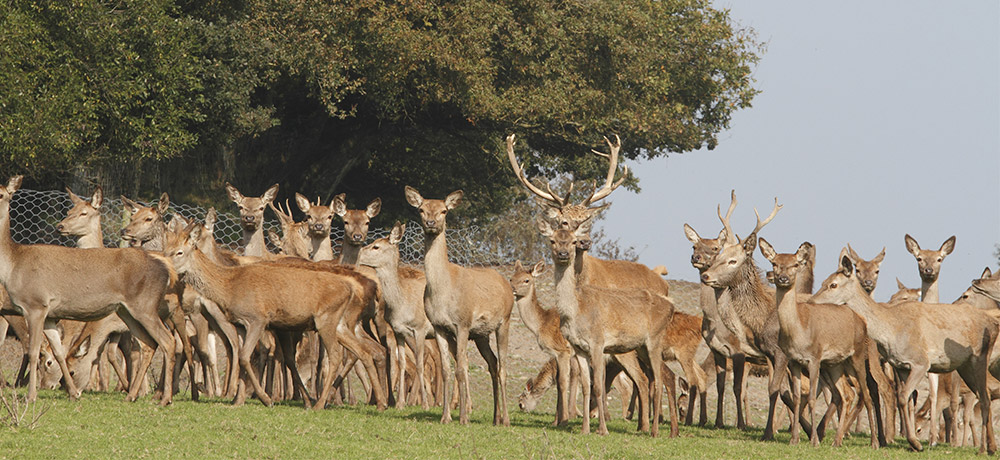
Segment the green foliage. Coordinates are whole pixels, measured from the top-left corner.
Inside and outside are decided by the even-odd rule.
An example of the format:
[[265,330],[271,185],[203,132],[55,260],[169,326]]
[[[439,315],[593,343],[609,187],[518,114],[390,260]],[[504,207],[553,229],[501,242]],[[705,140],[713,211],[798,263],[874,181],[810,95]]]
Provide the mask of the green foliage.
[[192,0],[44,2],[19,0],[0,5],[0,168],[29,174],[39,184],[56,187],[73,175],[104,183],[106,188],[153,196],[162,189],[194,201],[222,201],[221,182],[228,180],[254,194],[279,181],[283,196],[298,191],[327,198],[342,191],[362,205],[375,196],[383,196],[389,219],[411,214],[400,198],[403,185],[414,185],[428,196],[441,196],[460,187],[466,192],[469,219],[499,214],[517,198],[501,143],[507,134],[518,133],[520,156],[531,157],[529,175],[573,172],[579,179],[601,176],[602,161],[589,153],[605,135],[620,134],[626,159],[713,147],[735,110],[748,107],[756,92],[751,74],[762,48],[750,30],[737,28],[726,11],[713,8],[706,0],[602,2],[506,1],[409,2],[302,0]]

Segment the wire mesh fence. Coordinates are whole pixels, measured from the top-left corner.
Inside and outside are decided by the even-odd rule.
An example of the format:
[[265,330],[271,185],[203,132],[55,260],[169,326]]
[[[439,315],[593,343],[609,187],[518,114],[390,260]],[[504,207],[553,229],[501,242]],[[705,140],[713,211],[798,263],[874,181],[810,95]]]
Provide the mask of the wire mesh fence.
[[[21,189],[13,197],[11,204],[11,235],[15,242],[22,244],[52,244],[72,247],[76,244],[73,237],[61,235],[55,227],[65,216],[73,204],[66,192],[52,190],[44,191]],[[499,235],[474,227],[447,230],[449,258],[453,263],[468,266],[492,266],[513,264],[517,251],[512,241]],[[125,210],[120,199],[105,197],[101,207],[102,230],[105,247],[119,247],[121,230],[129,223],[130,213]],[[238,214],[218,210],[218,215],[214,229],[214,238],[223,246],[241,252],[242,231]],[[409,264],[422,264],[424,243],[423,232],[416,223],[409,223],[400,244],[401,262]],[[182,203],[170,202],[169,213],[175,213],[187,219],[203,220],[207,209]],[[391,227],[370,229],[368,236],[368,242],[388,235]],[[265,217],[264,232],[272,230],[280,234],[280,223],[275,219]],[[330,235],[336,249],[343,238],[343,229],[335,227]],[[135,200],[145,206],[155,206],[158,201],[146,202]]]

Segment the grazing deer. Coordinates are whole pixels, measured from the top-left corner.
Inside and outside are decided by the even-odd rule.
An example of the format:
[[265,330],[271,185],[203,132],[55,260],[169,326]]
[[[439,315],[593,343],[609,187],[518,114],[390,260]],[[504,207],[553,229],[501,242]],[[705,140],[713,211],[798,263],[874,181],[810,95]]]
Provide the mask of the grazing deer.
[[[842,397],[836,385],[844,375],[854,378],[859,384],[862,399],[869,415],[872,448],[879,448],[874,410],[865,382],[867,376],[866,365],[866,354],[868,350],[868,339],[864,320],[846,306],[814,303],[801,303],[797,300],[793,289],[800,267],[808,262],[811,244],[804,242],[794,254],[779,254],[765,239],[759,238],[759,246],[762,254],[773,266],[778,317],[780,327],[779,344],[788,357],[793,382],[792,395],[795,412],[792,423],[791,445],[799,442],[799,405],[801,374],[804,367],[807,371],[810,383],[808,400],[809,416],[812,427],[810,441],[815,446],[819,445],[818,425],[814,418],[814,408],[821,378],[825,379],[831,394],[831,404],[842,405]],[[853,413],[841,418],[833,446],[840,446],[849,424],[860,411],[860,407],[855,397]]]
[[[846,253],[840,258],[841,268],[825,280],[821,288],[813,297],[814,302],[845,304],[865,319],[870,337],[877,342],[879,351],[895,370],[900,384],[897,394],[897,403],[904,409],[901,417],[904,421],[906,437],[912,448],[919,451],[923,449],[916,435],[914,421],[914,409],[909,399],[917,384],[928,371],[942,373],[957,370],[960,376],[982,401],[989,401],[986,375],[991,351],[995,343],[1000,325],[996,320],[983,312],[964,305],[930,304],[919,302],[905,302],[892,306],[879,305],[865,292],[855,274],[854,263]],[[996,447],[988,402],[983,407],[983,420],[989,453],[995,452]]]
[[230,199],[238,206],[241,218],[243,253],[248,256],[261,257],[267,257],[269,253],[266,248],[266,242],[264,238],[263,227],[264,220],[263,215],[266,205],[273,201],[278,190],[278,184],[275,184],[266,190],[264,194],[259,197],[245,197],[233,186],[227,182],[224,187]]
[[554,425],[562,425],[569,421],[570,415],[569,393],[575,391],[575,378],[572,374],[571,365],[573,358],[573,349],[560,330],[560,319],[557,310],[542,308],[538,300],[535,288],[535,278],[545,272],[544,261],[536,263],[529,271],[517,260],[510,282],[521,319],[535,337],[541,350],[557,361],[557,407]]
[[[714,289],[703,283],[700,288],[700,307],[703,313],[701,334],[712,351],[716,373],[717,409],[715,427],[720,428],[724,427],[724,389],[728,367],[727,360],[731,360],[734,374],[733,389],[736,403],[737,425],[738,429],[743,430],[747,429],[744,414],[745,401],[744,397],[746,373],[745,363],[748,355],[756,357],[759,353],[748,344],[740,341],[740,336],[733,334],[726,326],[718,308]],[[699,275],[710,267],[725,240],[725,231],[720,231],[719,237],[714,239],[702,238],[689,224],[684,224],[685,234],[694,245],[691,260],[692,265],[699,271]],[[730,318],[730,321],[739,321],[739,318]]]
[[[0,281],[6,289],[15,308],[25,316],[29,330],[29,401],[37,399],[37,364],[43,331],[48,338],[64,376],[71,398],[78,398],[80,393],[69,373],[65,360],[65,351],[60,344],[51,319],[90,320],[100,318],[116,311],[128,325],[133,334],[147,345],[140,364],[140,376],[148,369],[155,347],[163,347],[168,369],[173,367],[174,338],[158,315],[158,306],[175,278],[168,263],[156,257],[135,249],[79,249],[45,245],[23,245],[15,243],[10,236],[10,204],[12,196],[21,185],[22,176],[11,177],[6,186],[0,186]],[[170,404],[172,395],[172,378],[166,375],[160,405]],[[136,399],[139,386],[135,384],[127,397],[131,402]]]
[[[424,263],[426,282],[424,305],[427,316],[433,326],[440,351],[443,370],[449,381],[444,384],[443,400],[445,401],[441,423],[447,423],[451,421],[449,398],[451,372],[446,350],[451,350],[456,360],[456,374],[459,390],[460,424],[468,424],[468,366],[467,343],[470,338],[475,342],[489,369],[493,386],[494,413],[493,424],[508,426],[510,422],[506,402],[506,365],[509,335],[509,320],[514,301],[509,284],[503,276],[494,270],[481,268],[467,268],[449,262],[446,237],[446,216],[460,204],[463,194],[461,190],[450,193],[444,200],[423,198],[415,188],[405,186],[405,195],[409,204],[419,210],[421,224],[425,234]],[[489,335],[496,333],[497,355],[490,348]]]
[[425,341],[434,337],[434,329],[427,317],[424,308],[424,296],[426,281],[424,273],[416,269],[400,266],[399,244],[405,232],[405,225],[396,221],[388,238],[381,238],[362,248],[357,259],[360,265],[373,268],[386,302],[385,317],[396,337],[396,347],[392,350],[396,356],[399,391],[396,401],[397,408],[402,408],[406,400],[405,372],[406,360],[405,346],[409,345],[413,352],[416,363],[416,380],[419,384],[419,398],[421,407],[425,410],[429,408],[431,399],[424,385],[425,353]]
[[[918,269],[921,280],[921,302],[939,304],[939,285],[938,281],[941,265],[944,259],[953,251],[956,239],[953,235],[945,241],[938,250],[922,250],[914,238],[907,233],[904,237],[904,242],[907,249],[915,258],[918,264]],[[939,387],[939,375],[931,372],[928,376],[929,382],[929,399],[931,403],[931,423],[929,441],[932,446],[937,444],[939,435],[938,428],[938,417],[941,409],[937,406]],[[947,433],[953,433],[958,420],[952,419],[951,427]],[[952,394],[952,405],[958,404],[958,394]]]
[[[616,354],[639,350],[639,356],[652,371],[651,403],[653,408],[651,436],[658,436],[664,378],[662,374],[663,357],[666,347],[666,332],[674,311],[673,304],[666,296],[647,290],[602,288],[579,284],[575,270],[576,250],[580,239],[589,234],[592,220],[586,220],[573,232],[563,229],[553,230],[547,221],[540,219],[538,223],[540,232],[549,238],[555,266],[555,278],[557,297],[557,310],[560,316],[562,333],[572,345],[578,357],[585,359],[593,375],[599,419],[598,434],[607,434],[607,420],[604,353]],[[588,372],[580,372],[584,385],[584,400],[589,400],[590,385]],[[583,433],[590,433],[590,418],[584,417]]]
[[[367,302],[374,293],[374,286],[366,279],[349,270],[326,266],[265,263],[228,267],[215,264],[196,247],[202,227],[196,223],[176,234],[167,234],[166,253],[187,283],[224,310],[234,321],[244,325],[247,331],[239,355],[240,365],[248,375],[255,393],[265,405],[271,406],[271,398],[265,393],[250,362],[250,358],[265,328],[287,331],[317,330],[331,353],[330,344],[341,343],[355,354],[362,355],[361,345],[351,334],[338,334],[338,325],[349,303]],[[295,367],[294,345],[286,342],[283,347],[286,362],[292,369],[293,382],[304,397],[305,405],[309,407],[310,396]],[[333,381],[328,374],[323,381],[327,383],[315,406],[322,409],[329,396]],[[381,410],[385,400],[376,387]]]

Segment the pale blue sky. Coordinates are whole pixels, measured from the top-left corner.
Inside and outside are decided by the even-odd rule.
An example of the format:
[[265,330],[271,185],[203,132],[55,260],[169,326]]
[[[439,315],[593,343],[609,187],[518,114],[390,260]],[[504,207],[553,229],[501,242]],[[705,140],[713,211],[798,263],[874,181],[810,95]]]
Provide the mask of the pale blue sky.
[[[781,252],[793,252],[803,240],[817,245],[817,283],[834,271],[839,249],[849,242],[866,260],[887,247],[875,298],[884,302],[896,289],[895,276],[911,287],[920,287],[915,260],[904,248],[904,234],[910,233],[924,249],[936,249],[951,235],[958,236],[954,253],[945,260],[941,274],[941,301],[952,302],[987,265],[996,268],[994,249],[1000,234],[1000,1],[979,1],[715,2],[716,6],[731,9],[732,16],[740,25],[752,27],[768,46],[754,75],[762,92],[749,108],[737,113],[714,151],[702,150],[628,165],[641,180],[642,194],[619,189],[611,197],[613,205],[602,224],[607,234],[635,247],[646,265],[667,265],[671,278],[696,281],[698,272],[690,265],[691,246],[681,228],[688,222],[703,236],[714,237],[722,227],[716,215],[716,205],[728,206],[730,189],[735,188],[739,204],[732,221],[735,231],[744,236],[755,225],[753,206],[766,215],[776,195],[784,208],[761,234]],[[771,267],[757,251],[758,266]]]

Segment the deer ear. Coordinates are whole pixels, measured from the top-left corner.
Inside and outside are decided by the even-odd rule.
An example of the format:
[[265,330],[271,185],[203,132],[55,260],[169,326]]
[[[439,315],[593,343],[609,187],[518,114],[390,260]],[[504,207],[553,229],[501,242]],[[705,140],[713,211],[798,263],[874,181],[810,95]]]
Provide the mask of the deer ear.
[[347,210],[346,205],[346,193],[342,193],[335,196],[332,201],[331,206],[335,214],[342,218],[346,215]]
[[545,236],[551,237],[554,233],[552,228],[548,221],[541,217],[536,220],[537,227],[541,234]]
[[367,206],[366,210],[366,214],[370,219],[376,217],[380,212],[382,203],[380,198],[376,198]]
[[848,252],[853,259],[857,260],[861,260],[861,258],[853,249],[848,242],[847,246]]
[[404,188],[404,194],[407,201],[412,207],[419,208],[422,204],[424,200],[423,198],[417,190],[407,185]]
[[798,249],[796,253],[796,256],[799,263],[804,263],[814,259],[815,255],[815,247],[809,242],[803,242]]
[[157,209],[161,216],[165,215],[169,207],[169,195],[165,192],[162,193],[158,203]]
[[776,256],[776,252],[771,244],[764,239],[760,237],[759,242],[760,250],[763,256],[769,261],[773,262]]
[[281,239],[278,235],[274,230],[268,230],[268,238],[273,245],[280,250],[283,251],[283,245]]
[[520,272],[525,270],[519,259],[515,261],[515,264],[514,269],[515,273]]
[[840,259],[840,267],[839,271],[843,274],[849,277],[853,275],[854,271],[854,264],[850,257],[843,250]]
[[987,266],[982,273],[980,277],[980,279],[988,278],[992,276],[992,272],[991,269]]
[[91,206],[95,208],[100,208],[103,202],[103,190],[99,185],[94,191],[91,200]]
[[210,230],[214,230],[214,226],[217,218],[217,212],[214,207],[210,207],[207,212],[205,218],[204,227]]
[[23,175],[17,175],[10,178],[6,188],[8,192],[12,194],[19,189],[22,183],[23,179]]
[[405,224],[398,221],[396,221],[390,233],[389,240],[390,243],[395,245],[399,243],[402,239],[405,233]]
[[957,238],[953,235],[944,242],[939,250],[939,251],[943,252],[946,256],[952,253],[954,249],[955,243]]
[[188,226],[189,232],[188,240],[192,242],[192,243],[196,243],[201,238],[203,227],[200,225],[196,225],[198,224],[193,222]]
[[901,290],[907,289],[906,287],[897,277],[896,280],[898,289]]
[[267,190],[261,197],[261,200],[268,202],[273,201],[279,189],[279,184],[276,183],[269,188]]
[[577,228],[574,232],[574,236],[579,238],[588,236],[590,234],[594,220],[594,214],[589,217],[581,222]]
[[697,233],[691,226],[686,223],[683,225],[685,234],[688,240],[696,245],[701,239]]
[[312,206],[308,199],[300,193],[295,193],[295,200],[298,206],[302,212],[307,213]]
[[768,283],[772,285],[776,284],[774,280],[774,270],[770,270],[765,273],[765,277]]
[[757,237],[755,233],[749,235],[742,243],[744,251],[747,255],[751,255],[756,248],[757,242]]
[[136,203],[123,195],[121,195],[120,198],[126,211],[133,215],[138,212],[140,206]]
[[225,185],[225,189],[230,199],[238,205],[242,203],[244,196],[232,185],[227,182]]
[[82,199],[74,193],[72,191],[69,187],[64,188],[68,194],[71,201],[74,205],[76,205],[85,200]]
[[876,266],[880,265],[883,261],[885,256],[885,252],[886,248],[884,246],[882,250],[873,260],[872,258],[872,262],[876,264]]
[[91,338],[92,337],[88,336],[83,339],[73,357],[80,358],[86,355],[89,351],[91,344]]
[[444,201],[447,209],[451,210],[456,208],[460,204],[464,194],[462,190],[457,190],[447,195]]
[[904,239],[905,245],[907,249],[910,253],[916,257],[919,253],[920,249],[919,245],[915,239],[908,234],[905,234]]

